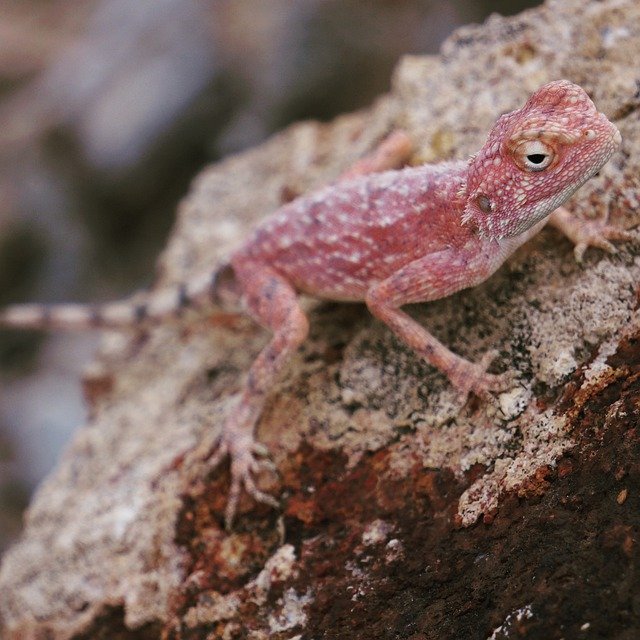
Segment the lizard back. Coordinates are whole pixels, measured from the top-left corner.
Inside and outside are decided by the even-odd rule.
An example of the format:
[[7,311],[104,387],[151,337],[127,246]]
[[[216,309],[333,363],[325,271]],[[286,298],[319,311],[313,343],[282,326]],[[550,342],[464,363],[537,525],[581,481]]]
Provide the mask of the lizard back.
[[298,290],[315,296],[344,300],[361,300],[372,283],[383,279],[411,260],[465,242],[469,230],[451,220],[459,220],[463,206],[459,193],[465,182],[467,162],[456,161],[361,176],[305,195],[286,205],[256,228],[245,244],[232,257],[231,261],[236,267],[247,261],[268,264],[284,275]]

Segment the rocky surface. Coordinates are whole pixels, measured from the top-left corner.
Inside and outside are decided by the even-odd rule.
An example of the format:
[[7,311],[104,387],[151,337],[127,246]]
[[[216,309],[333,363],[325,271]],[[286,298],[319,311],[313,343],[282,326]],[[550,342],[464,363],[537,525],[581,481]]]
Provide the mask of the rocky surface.
[[[228,470],[205,472],[196,453],[210,445],[236,396],[242,376],[267,336],[249,321],[232,316],[192,317],[152,329],[147,336],[108,335],[84,382],[93,415],[30,505],[23,539],[5,556],[0,573],[0,628],[6,638],[488,638],[635,637],[640,630],[636,544],[640,482],[640,364],[637,284],[640,274],[639,244],[631,241],[612,257],[590,249],[583,266],[574,262],[570,244],[551,229],[526,246],[483,286],[433,304],[416,306],[411,312],[457,352],[476,360],[489,348],[500,349],[496,370],[516,370],[519,383],[487,404],[475,400],[462,407],[442,376],[416,358],[360,306],[309,302],[312,334],[269,399],[257,435],[271,450],[279,474],[263,478],[263,486],[283,498],[280,512],[244,500],[236,528],[230,536],[221,528]],[[394,127],[404,127],[416,142],[415,162],[464,157],[478,148],[496,116],[520,105],[542,83],[563,76],[582,85],[623,134],[623,149],[570,203],[583,216],[605,216],[628,228],[640,221],[640,81],[631,60],[640,59],[640,6],[633,0],[556,0],[512,18],[491,17],[484,25],[458,29],[436,57],[406,58],[397,70],[392,91],[367,110],[324,125],[309,123],[294,126],[256,149],[205,169],[181,206],[172,239],[161,258],[158,288],[198,272],[222,258],[246,233],[249,227],[288,197],[328,182]]]

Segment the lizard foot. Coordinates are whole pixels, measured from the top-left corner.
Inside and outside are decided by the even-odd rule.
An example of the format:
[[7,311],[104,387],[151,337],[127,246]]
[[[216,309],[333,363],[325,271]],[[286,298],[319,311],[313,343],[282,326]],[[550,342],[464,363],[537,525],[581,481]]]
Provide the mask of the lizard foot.
[[481,398],[487,399],[491,392],[502,391],[509,387],[513,380],[513,374],[509,372],[501,374],[492,374],[487,372],[488,368],[499,353],[495,350],[491,350],[484,354],[479,363],[472,363],[464,361],[464,367],[457,367],[454,371],[449,374],[449,379],[458,392],[463,403],[466,402],[470,392]]
[[616,253],[617,249],[610,241],[614,240],[627,241],[637,237],[627,230],[608,224],[608,215],[597,219],[584,219],[573,214],[564,207],[559,207],[552,215],[550,219],[551,224],[557,228],[569,239],[573,242],[575,259],[578,263],[582,262],[583,255],[588,247],[594,247],[602,249],[610,253]]
[[265,446],[255,441],[252,436],[243,436],[239,437],[231,433],[228,438],[223,435],[209,457],[207,464],[212,469],[216,468],[228,455],[231,460],[231,485],[225,511],[225,528],[230,531],[234,521],[241,493],[243,489],[256,501],[276,508],[280,505],[274,497],[258,489],[253,475],[265,470],[275,472],[275,465],[267,457],[269,452]]
[[576,236],[571,239],[575,242],[574,251],[574,255],[577,262],[581,263],[585,252],[588,247],[594,247],[602,249],[612,254],[617,252],[616,248],[609,240],[629,241],[635,237],[632,233],[628,231],[609,224],[605,221],[601,220],[582,221],[576,231]]

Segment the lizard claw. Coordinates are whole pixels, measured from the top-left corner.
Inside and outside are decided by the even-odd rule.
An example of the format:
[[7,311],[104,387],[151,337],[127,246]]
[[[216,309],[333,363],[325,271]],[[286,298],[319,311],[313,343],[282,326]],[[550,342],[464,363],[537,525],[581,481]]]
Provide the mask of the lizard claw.
[[251,469],[254,473],[258,473],[261,471],[268,471],[274,473],[277,471],[277,467],[270,459],[266,459],[256,460],[254,458]]
[[227,456],[228,452],[228,446],[226,442],[221,438],[214,444],[214,445],[207,455],[207,463],[210,468],[213,469],[217,468],[221,463],[223,459]]
[[266,457],[270,455],[269,449],[263,444],[257,441],[253,441],[251,448],[254,453],[262,457]]

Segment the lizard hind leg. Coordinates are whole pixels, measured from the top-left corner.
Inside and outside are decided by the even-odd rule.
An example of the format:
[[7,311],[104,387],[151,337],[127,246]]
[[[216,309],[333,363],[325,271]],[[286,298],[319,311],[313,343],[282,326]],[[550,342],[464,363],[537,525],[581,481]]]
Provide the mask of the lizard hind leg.
[[225,514],[226,528],[231,528],[242,490],[246,491],[257,501],[277,506],[277,501],[270,495],[259,490],[254,479],[254,474],[269,464],[264,459],[265,448],[255,441],[254,429],[262,411],[266,397],[292,354],[306,338],[308,331],[308,321],[298,302],[296,292],[289,282],[268,266],[237,260],[234,268],[238,282],[242,288],[248,311],[257,322],[273,331],[273,337],[256,358],[249,371],[237,404],[223,425],[218,447],[210,459],[211,467],[216,466],[227,454],[231,460],[231,486]]

